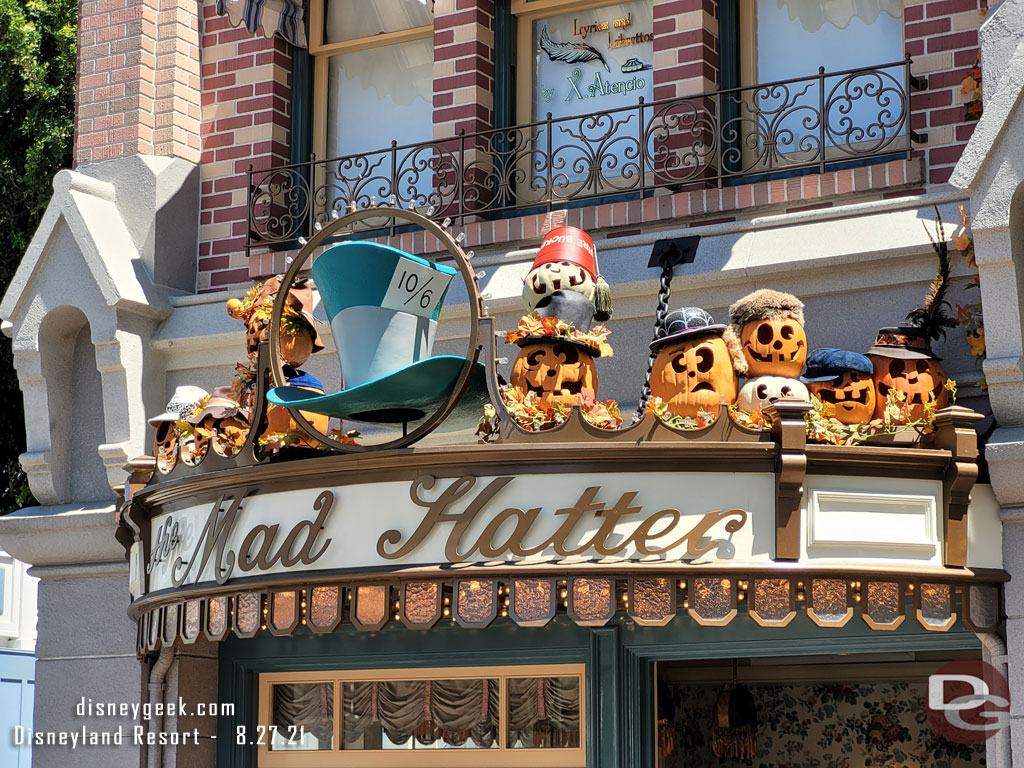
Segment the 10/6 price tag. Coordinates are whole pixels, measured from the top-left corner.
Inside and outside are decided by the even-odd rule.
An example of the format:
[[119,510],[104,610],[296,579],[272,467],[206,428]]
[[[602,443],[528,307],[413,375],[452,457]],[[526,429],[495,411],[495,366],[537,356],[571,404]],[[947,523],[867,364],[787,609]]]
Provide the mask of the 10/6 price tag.
[[398,261],[387,291],[381,304],[382,307],[410,313],[425,318],[430,318],[444,296],[452,276],[426,265],[403,258]]

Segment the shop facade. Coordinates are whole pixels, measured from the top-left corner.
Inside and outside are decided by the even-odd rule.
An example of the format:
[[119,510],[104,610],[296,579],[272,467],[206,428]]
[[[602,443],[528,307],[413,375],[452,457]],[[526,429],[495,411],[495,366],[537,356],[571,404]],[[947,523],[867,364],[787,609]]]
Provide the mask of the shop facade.
[[[51,204],[1,308],[26,400],[26,471],[40,505],[0,520],[0,543],[40,578],[35,732],[125,733],[124,743],[33,746],[33,765],[193,766],[464,765],[638,766],[800,764],[1011,765],[1019,732],[1015,679],[1020,350],[1011,182],[1019,89],[1020,4],[878,4],[877,13],[842,4],[774,3],[535,3],[383,3],[358,18],[344,2],[250,6],[82,8],[76,168],[57,175]],[[647,407],[669,380],[707,374],[700,355],[661,377],[657,356],[681,307],[686,333],[717,340],[730,319],[740,334],[750,292],[772,287],[799,304],[800,367],[771,386],[797,381],[809,350],[912,349],[915,333],[882,334],[923,302],[936,271],[936,243],[947,243],[949,304],[977,303],[965,242],[975,249],[988,335],[967,324],[970,340],[988,339],[984,389],[963,328],[951,327],[913,361],[940,359],[957,401],[935,389],[930,410],[885,433],[809,431],[810,395],[759,402],[753,421],[724,397],[687,419]],[[940,739],[923,707],[929,677],[948,662],[984,660],[1009,676],[1011,726],[975,745]],[[545,329],[520,320],[552,291],[534,280],[547,234],[568,225],[592,237],[582,290],[598,319],[598,283],[611,287],[610,333]],[[410,298],[431,373],[382,393],[377,375],[356,376],[380,312],[406,312]],[[363,265],[396,248],[407,272],[316,271],[325,254],[358,241]],[[544,363],[561,384],[551,393],[516,366],[553,333],[577,344]],[[95,709],[112,702],[172,703],[189,703],[146,720]],[[986,111],[975,124],[975,91],[961,85],[980,49]],[[276,329],[309,320],[310,345],[298,353]],[[529,379],[537,398],[510,399],[505,384]],[[338,321],[377,289],[373,313]],[[818,63],[779,53],[783,39]],[[583,402],[567,370],[588,378]],[[446,286],[433,296],[408,276]],[[561,408],[529,410],[547,396]]]

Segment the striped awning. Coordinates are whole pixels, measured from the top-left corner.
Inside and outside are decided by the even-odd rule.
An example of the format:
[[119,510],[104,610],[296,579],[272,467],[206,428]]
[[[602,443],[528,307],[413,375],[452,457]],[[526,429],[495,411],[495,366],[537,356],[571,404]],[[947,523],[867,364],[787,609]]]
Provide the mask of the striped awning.
[[219,15],[227,15],[231,25],[237,27],[244,24],[250,33],[259,33],[268,38],[276,34],[298,47],[307,48],[303,3],[299,0],[216,0],[216,10]]

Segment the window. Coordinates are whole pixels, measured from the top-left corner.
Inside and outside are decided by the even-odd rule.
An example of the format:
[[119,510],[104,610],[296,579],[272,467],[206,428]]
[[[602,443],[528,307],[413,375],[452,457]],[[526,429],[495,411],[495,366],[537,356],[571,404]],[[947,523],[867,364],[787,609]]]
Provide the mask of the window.
[[[635,186],[638,173],[644,172],[640,137],[651,111],[641,117],[637,104],[640,98],[649,103],[653,97],[653,66],[654,44],[652,0],[611,3],[566,2],[562,0],[513,0],[512,11],[517,15],[518,67],[517,102],[519,124],[544,121],[549,113],[555,121],[549,130],[542,125],[533,130],[532,187],[540,190],[548,180],[561,196],[616,192],[616,178],[630,178],[626,188]],[[592,119],[579,116],[620,109],[624,111]]]
[[[315,100],[313,148],[319,158],[330,158],[361,154],[389,147],[393,140],[402,145],[432,140],[433,30],[432,3],[428,0],[380,0],[371,4],[361,0],[312,0],[310,23],[310,50],[314,57],[314,84]],[[371,155],[362,171],[364,175],[373,175],[373,163],[380,159]],[[390,176],[389,157],[384,172]]]
[[[902,2],[891,0],[740,0],[741,81],[747,88],[722,105],[727,121],[722,132],[743,147],[743,165],[747,170],[772,169],[788,165],[855,158],[859,154],[876,153],[905,132],[906,98],[903,65],[818,79],[819,66],[827,73],[877,67],[903,61]],[[803,80],[769,88],[751,87],[795,78]]]
[[289,768],[293,766],[375,766],[399,768],[425,766],[486,766],[494,768],[524,764],[568,768],[586,765],[585,732],[584,665],[551,666],[338,671],[262,674],[259,687],[259,727],[250,741],[258,743],[258,768]]

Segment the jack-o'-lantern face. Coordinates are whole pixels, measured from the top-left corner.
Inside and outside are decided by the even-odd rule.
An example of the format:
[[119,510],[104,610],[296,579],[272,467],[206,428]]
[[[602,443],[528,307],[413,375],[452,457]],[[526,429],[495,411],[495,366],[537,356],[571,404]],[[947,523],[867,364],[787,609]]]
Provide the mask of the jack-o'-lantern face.
[[510,378],[511,385],[518,388],[524,393],[534,392],[545,407],[552,408],[555,402],[572,405],[585,388],[596,396],[598,377],[593,357],[578,346],[565,342],[541,342],[526,345],[522,348],[514,363]]
[[211,442],[214,452],[221,456],[228,458],[236,456],[247,439],[249,428],[248,421],[241,415],[227,417],[219,420],[215,423]]
[[705,336],[670,344],[659,351],[653,367],[650,384],[652,396],[663,399],[672,415],[695,418],[701,410],[716,414],[721,403],[734,403],[737,393],[737,379],[725,341],[721,337]]
[[584,295],[593,301],[595,290],[595,282],[589,273],[578,265],[567,261],[544,263],[529,272],[524,283],[522,299],[532,312],[540,300],[558,290],[570,290]]
[[753,413],[761,410],[768,405],[781,399],[790,398],[802,400],[809,400],[809,394],[805,384],[796,379],[774,376],[760,376],[746,382],[740,390],[737,397],[737,409],[747,413]]
[[844,424],[850,425],[867,423],[874,417],[876,401],[876,388],[872,377],[865,373],[850,371],[831,381],[811,382],[807,385],[811,392],[823,402],[834,405],[834,418]]
[[154,443],[154,454],[157,469],[164,474],[169,473],[177,463],[178,457],[178,430],[174,421],[163,421],[158,423],[156,430],[156,435]]
[[893,389],[903,392],[906,396],[907,415],[910,420],[922,419],[925,403],[933,403],[936,409],[940,409],[948,405],[949,393],[945,388],[947,377],[940,361],[932,359],[906,359],[869,355],[874,368],[874,380],[877,391],[875,411],[875,418],[883,418],[888,392]]
[[807,345],[805,332],[801,324],[791,319],[772,319],[749,322],[743,326],[740,333],[741,346],[749,366],[749,372],[751,376],[771,375],[789,377],[797,377],[803,368],[807,352]]

